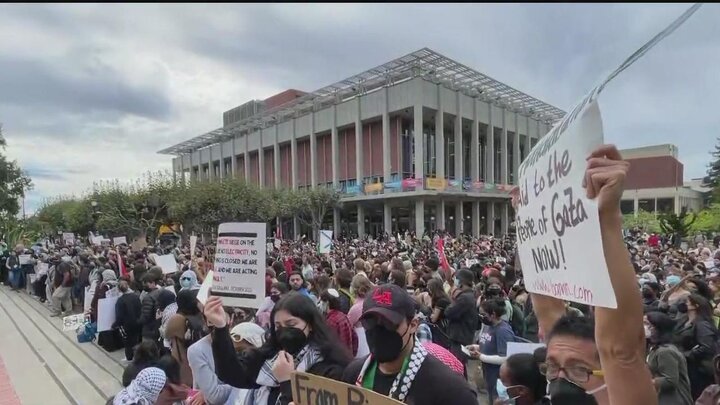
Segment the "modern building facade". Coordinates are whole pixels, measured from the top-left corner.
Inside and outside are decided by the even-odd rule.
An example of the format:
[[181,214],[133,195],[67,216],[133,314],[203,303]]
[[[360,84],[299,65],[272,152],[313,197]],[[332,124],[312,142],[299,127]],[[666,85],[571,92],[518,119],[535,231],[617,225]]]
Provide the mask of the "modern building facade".
[[691,211],[697,211],[703,208],[703,193],[694,183],[686,185],[683,179],[684,171],[684,166],[678,159],[678,147],[670,144],[663,144],[623,150],[621,152],[623,158],[630,162],[630,166],[621,203],[621,209],[624,214],[636,213],[641,210],[653,213],[671,212],[678,214],[684,209]]
[[[310,93],[289,90],[264,100],[254,100],[224,113],[222,127],[158,152],[173,155],[173,173],[186,181],[213,181],[233,176],[264,187],[292,188],[329,187],[341,192],[343,205],[327,218],[328,230],[361,235],[412,230],[421,235],[425,230],[444,229],[454,233],[505,234],[513,215],[508,193],[515,181],[518,166],[538,140],[564,115],[563,111],[426,48]],[[279,219],[285,236],[305,234],[296,218]]]

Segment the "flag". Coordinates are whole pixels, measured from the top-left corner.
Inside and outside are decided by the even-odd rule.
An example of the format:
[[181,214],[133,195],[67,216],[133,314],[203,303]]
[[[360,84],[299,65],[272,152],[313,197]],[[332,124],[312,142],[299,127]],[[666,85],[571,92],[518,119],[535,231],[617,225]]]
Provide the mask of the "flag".
[[121,277],[128,276],[128,272],[124,261],[118,249],[116,249],[116,253],[118,258],[118,268],[120,276]]
[[436,245],[438,252],[439,259],[441,267],[445,272],[446,276],[450,276],[450,266],[448,262],[445,254],[444,245],[444,239],[440,237],[437,241],[437,245]]

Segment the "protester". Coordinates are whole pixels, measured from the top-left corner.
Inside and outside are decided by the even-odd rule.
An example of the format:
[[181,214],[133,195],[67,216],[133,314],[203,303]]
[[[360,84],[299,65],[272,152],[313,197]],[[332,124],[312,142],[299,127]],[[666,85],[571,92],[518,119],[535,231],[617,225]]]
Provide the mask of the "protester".
[[188,360],[187,350],[191,345],[200,340],[204,336],[208,334],[199,307],[197,300],[197,290],[185,289],[187,290],[181,290],[177,297],[177,313],[171,317],[165,329],[165,337],[171,342],[171,352],[172,356],[180,365],[181,382],[188,386],[193,386],[193,375]]
[[163,370],[155,367],[148,367],[139,372],[137,376],[133,381],[110,400],[107,404],[118,405],[153,405],[157,403],[158,398],[166,383],[166,376]]
[[348,318],[341,310],[341,294],[336,290],[331,288],[323,292],[320,297],[321,312],[323,313],[328,327],[337,337],[342,344],[355,356],[358,350],[358,338],[355,331],[352,327]]
[[147,341],[143,341],[135,347],[132,361],[125,368],[122,377],[122,386],[127,387],[140,371],[155,364],[160,357],[157,345],[153,342]]
[[118,283],[118,289],[122,295],[118,299],[115,306],[116,321],[113,325],[114,329],[119,329],[123,340],[123,344],[125,351],[125,361],[132,361],[134,348],[141,340],[141,326],[138,322],[141,316],[142,306],[138,294],[130,289],[128,279],[121,279]]
[[350,309],[354,304],[355,298],[350,292],[352,280],[354,275],[349,269],[339,269],[335,272],[334,283],[339,294],[339,310],[347,315]]
[[72,311],[72,306],[71,291],[73,283],[72,269],[73,267],[71,263],[67,262],[62,262],[56,268],[54,274],[53,288],[54,290],[52,294],[53,310],[51,317],[60,317],[64,316]]
[[307,297],[311,298],[313,302],[317,302],[316,296],[309,292],[306,285],[305,279],[303,274],[299,272],[296,272],[291,274],[288,281],[291,289]]
[[191,290],[200,289],[200,285],[197,279],[197,275],[194,271],[188,270],[183,272],[180,278],[180,282],[181,290],[185,290],[187,289]]
[[256,313],[256,318],[259,325],[266,329],[269,329],[270,320],[272,311],[276,303],[284,296],[288,293],[288,287],[283,283],[274,283],[270,290],[270,295],[264,299],[262,304]]
[[496,386],[499,401],[503,404],[513,403],[517,405],[547,405],[551,403],[546,396],[547,381],[540,371],[539,364],[533,354],[519,353],[508,357],[505,362],[501,365]]
[[645,315],[644,322],[645,334],[650,343],[647,359],[648,366],[651,372],[658,395],[658,405],[693,405],[686,359],[680,351],[671,343],[675,326],[675,322],[668,315],[658,312],[650,312]]
[[446,308],[443,314],[448,321],[447,328],[447,334],[450,341],[450,351],[465,365],[467,357],[461,350],[461,345],[468,345],[473,343],[475,332],[478,328],[478,319],[473,288],[474,275],[468,269],[461,269],[454,276],[454,282],[456,289],[453,293],[453,303]]

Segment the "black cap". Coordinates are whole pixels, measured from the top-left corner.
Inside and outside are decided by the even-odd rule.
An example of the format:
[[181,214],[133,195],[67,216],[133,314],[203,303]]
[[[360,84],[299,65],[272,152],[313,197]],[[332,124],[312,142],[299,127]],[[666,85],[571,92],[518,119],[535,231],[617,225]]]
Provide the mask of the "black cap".
[[403,319],[412,319],[416,313],[416,305],[414,299],[408,294],[406,290],[394,284],[385,284],[374,288],[367,295],[363,303],[363,311],[361,319],[369,315],[374,314],[379,315],[396,326],[402,323]]

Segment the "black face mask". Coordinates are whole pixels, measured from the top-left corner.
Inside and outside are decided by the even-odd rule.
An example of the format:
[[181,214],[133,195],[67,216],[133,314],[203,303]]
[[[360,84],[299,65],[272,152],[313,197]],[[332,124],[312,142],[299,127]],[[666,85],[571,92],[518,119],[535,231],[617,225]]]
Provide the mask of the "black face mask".
[[677,311],[680,313],[687,313],[688,311],[687,303],[686,302],[682,302],[678,304],[677,305]]
[[563,378],[557,378],[549,383],[549,393],[552,405],[596,405],[598,404],[594,396],[589,394],[581,387]]
[[642,291],[642,295],[644,299],[654,299],[655,297],[655,295],[653,291],[648,289],[643,289]]
[[283,350],[294,356],[300,352],[307,342],[307,337],[301,329],[290,327],[280,327],[276,329],[276,343]]
[[368,346],[370,352],[375,360],[379,363],[388,363],[398,358],[405,347],[403,344],[403,338],[409,329],[409,327],[402,336],[393,330],[389,330],[381,326],[377,326],[365,331]]
[[277,303],[280,299],[280,295],[270,295],[271,301],[275,303]]
[[492,326],[493,324],[492,320],[486,315],[481,315],[480,318],[482,323],[489,326]]

